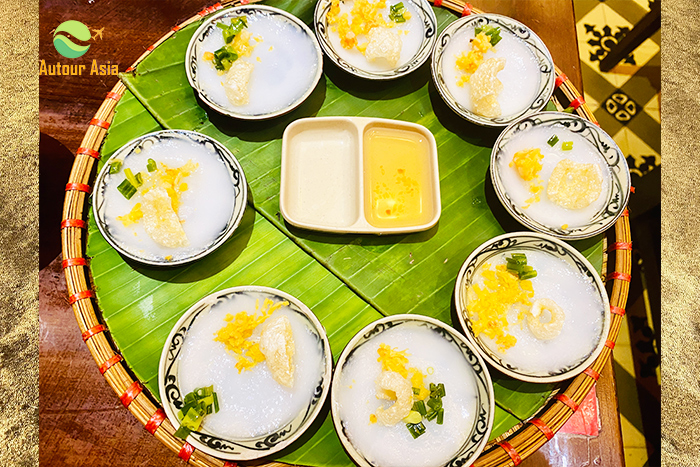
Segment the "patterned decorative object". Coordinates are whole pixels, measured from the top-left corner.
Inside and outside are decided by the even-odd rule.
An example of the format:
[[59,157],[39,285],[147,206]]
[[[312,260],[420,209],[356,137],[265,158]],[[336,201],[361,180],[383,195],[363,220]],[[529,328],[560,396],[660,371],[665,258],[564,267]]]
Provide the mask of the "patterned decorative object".
[[406,75],[417,69],[429,58],[436,41],[437,27],[437,20],[429,3],[425,0],[403,0],[410,3],[420,15],[420,19],[423,24],[423,40],[418,50],[406,64],[392,70],[382,71],[365,70],[349,63],[337,54],[331,42],[329,35],[329,28],[327,22],[327,14],[332,4],[332,0],[319,0],[316,5],[314,16],[314,27],[319,42],[324,52],[340,69],[359,77],[374,80],[392,80]]
[[[104,165],[96,180],[93,202],[94,217],[99,230],[108,242],[121,254],[138,262],[154,266],[177,266],[191,262],[201,258],[212,252],[224,243],[233,233],[240,223],[244,213],[247,201],[247,183],[244,172],[237,160],[227,148],[217,141],[209,137],[196,132],[183,130],[164,130],[150,133],[133,140],[117,150]],[[159,143],[166,143],[173,140],[181,140],[201,145],[208,150],[214,150],[229,174],[234,190],[234,204],[231,216],[227,222],[225,227],[211,243],[185,257],[168,261],[164,259],[151,259],[145,257],[113,235],[105,216],[106,203],[105,196],[106,179],[109,175],[110,163],[115,160],[123,161],[132,154],[139,153],[144,146]]]
[[437,333],[457,348],[474,370],[474,379],[476,383],[476,397],[477,415],[468,435],[464,437],[464,442],[455,456],[444,465],[449,466],[470,466],[478,457],[486,445],[494,422],[494,406],[495,402],[492,381],[486,365],[474,345],[453,328],[436,319],[421,315],[400,314],[382,318],[371,323],[359,331],[349,342],[338,359],[333,377],[331,397],[331,407],[333,422],[337,433],[345,450],[360,467],[375,467],[370,461],[352,445],[338,411],[337,389],[344,367],[354,352],[363,345],[388,330],[403,326],[420,326]]
[[[211,108],[225,115],[244,120],[263,120],[273,118],[288,113],[297,107],[309,97],[315,88],[323,73],[323,66],[322,54],[313,32],[301,21],[293,15],[277,8],[261,5],[228,7],[208,18],[194,33],[186,51],[186,72],[188,81],[201,99]],[[197,59],[205,52],[200,49],[201,45],[212,32],[219,34],[221,30],[215,25],[225,19],[243,16],[250,17],[256,15],[271,16],[280,21],[288,24],[297,30],[304,33],[311,42],[316,52],[317,62],[316,73],[309,88],[302,95],[285,107],[277,111],[256,115],[245,114],[238,112],[232,107],[227,107],[219,105],[208,95],[199,81]]]
[[[432,55],[431,66],[433,80],[442,98],[458,115],[476,124],[491,127],[501,127],[506,126],[522,117],[534,114],[544,108],[552,95],[556,74],[551,56],[545,44],[530,28],[511,18],[494,14],[477,14],[463,17],[448,25],[440,35]],[[463,30],[484,26],[485,25],[495,25],[511,33],[524,42],[537,60],[541,74],[538,90],[533,100],[529,106],[518,113],[502,117],[490,118],[476,114],[461,104],[450,92],[446,84],[443,74],[443,62],[448,45],[453,37]]]
[[[524,226],[534,230],[568,240],[588,238],[603,232],[610,228],[622,213],[628,202],[631,184],[629,170],[624,156],[610,136],[594,124],[577,116],[559,112],[542,112],[515,122],[503,131],[496,142],[492,151],[490,171],[494,187],[500,201],[513,217]],[[506,144],[520,133],[534,127],[562,127],[581,136],[590,142],[607,164],[609,171],[610,180],[608,193],[602,194],[608,198],[602,209],[584,225],[565,229],[560,226],[546,225],[532,218],[525,209],[513,202],[498,170],[500,160],[505,157],[504,148]]]
[[[498,370],[514,378],[530,382],[545,383],[563,381],[573,377],[584,371],[598,356],[605,346],[611,323],[610,306],[605,287],[594,267],[576,250],[561,240],[540,233],[517,232],[502,235],[489,240],[476,248],[464,263],[457,277],[454,295],[455,305],[458,317],[470,343],[476,347],[482,357]],[[493,351],[478,337],[473,334],[471,321],[467,311],[468,300],[467,293],[476,273],[484,263],[492,261],[494,257],[512,251],[537,251],[546,253],[566,262],[570,268],[581,273],[585,279],[597,292],[603,305],[600,311],[600,318],[603,324],[597,337],[598,341],[593,351],[555,372],[538,372],[518,368],[505,361],[499,354]]]
[[307,322],[309,331],[317,340],[318,347],[323,356],[324,365],[322,375],[306,409],[272,433],[245,439],[233,439],[219,435],[207,429],[205,425],[198,431],[192,431],[187,440],[196,448],[221,459],[238,460],[250,460],[268,456],[283,449],[304,433],[320,412],[330,387],[332,356],[325,330],[312,311],[296,298],[284,292],[267,287],[243,286],[222,290],[201,299],[185,312],[172,329],[167,339],[160,361],[158,374],[159,390],[165,411],[173,426],[178,427],[180,423],[176,413],[183,405],[184,392],[180,390],[179,358],[187,340],[187,334],[195,321],[206,317],[213,306],[248,294],[265,294],[274,302],[289,301],[288,308],[302,316]]

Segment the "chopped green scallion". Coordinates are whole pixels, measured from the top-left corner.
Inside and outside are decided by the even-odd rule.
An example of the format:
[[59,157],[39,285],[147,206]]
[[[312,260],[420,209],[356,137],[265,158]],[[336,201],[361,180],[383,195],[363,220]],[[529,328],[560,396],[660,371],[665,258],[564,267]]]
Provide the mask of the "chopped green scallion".
[[393,21],[397,23],[402,23],[406,21],[404,14],[406,11],[403,2],[401,2],[394,5],[390,6],[389,18]]
[[419,390],[421,389],[413,387],[412,390],[414,395],[419,395],[421,391]]
[[414,439],[418,438],[420,436],[425,433],[425,427],[422,422],[420,422],[416,424],[406,424],[406,426]]
[[148,172],[153,172],[157,170],[157,165],[155,161],[153,159],[149,158],[147,162],[147,168]]
[[120,193],[127,199],[131,199],[137,190],[127,178],[120,183],[117,188]]
[[426,410],[424,402],[421,400],[417,401],[415,401],[413,405],[412,410],[417,412],[424,416],[426,415]]
[[567,151],[572,150],[573,146],[573,141],[562,142],[562,149],[563,151]]
[[115,174],[119,172],[120,170],[122,165],[121,161],[116,160],[116,161],[111,162],[109,166],[109,174]]
[[437,418],[436,422],[438,425],[442,425],[443,424],[444,416],[444,409],[440,409],[437,413]]
[[547,141],[547,143],[550,147],[554,147],[554,146],[559,140],[558,136],[554,135]]
[[500,35],[500,27],[496,27],[489,25],[485,25],[480,27],[475,28],[474,32],[476,36],[483,31],[490,39],[491,45],[494,46],[502,39]]

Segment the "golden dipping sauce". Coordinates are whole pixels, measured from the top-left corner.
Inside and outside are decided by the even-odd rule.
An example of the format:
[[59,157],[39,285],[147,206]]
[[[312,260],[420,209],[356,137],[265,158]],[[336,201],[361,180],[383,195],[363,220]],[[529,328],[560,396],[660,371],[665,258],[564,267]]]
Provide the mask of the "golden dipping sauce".
[[418,132],[382,127],[373,127],[364,132],[364,155],[365,216],[370,224],[378,228],[395,227],[406,227],[428,223],[433,217],[433,199],[430,177],[430,146],[425,137]]

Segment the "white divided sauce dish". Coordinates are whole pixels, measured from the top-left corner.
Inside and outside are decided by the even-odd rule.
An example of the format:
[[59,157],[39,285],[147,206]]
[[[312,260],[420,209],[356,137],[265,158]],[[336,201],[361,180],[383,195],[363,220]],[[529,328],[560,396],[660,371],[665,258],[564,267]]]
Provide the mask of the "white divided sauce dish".
[[280,209],[285,220],[296,227],[338,233],[371,233],[378,234],[415,232],[429,229],[437,223],[441,211],[436,141],[431,132],[421,125],[394,120],[357,117],[324,117],[297,120],[287,127],[283,136],[281,170]]

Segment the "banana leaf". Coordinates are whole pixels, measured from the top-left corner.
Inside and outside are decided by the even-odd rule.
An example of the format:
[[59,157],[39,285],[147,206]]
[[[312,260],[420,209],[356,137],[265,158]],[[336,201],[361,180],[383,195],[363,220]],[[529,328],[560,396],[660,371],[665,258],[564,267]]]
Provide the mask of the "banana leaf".
[[[318,275],[336,276],[339,284],[365,306],[366,317],[409,312],[433,316],[459,328],[451,302],[456,274],[469,253],[482,242],[505,231],[523,230],[506,213],[495,196],[488,175],[490,150],[499,132],[471,125],[454,114],[442,101],[431,82],[428,65],[405,78],[389,83],[372,83],[347,76],[326,60],[324,75],[309,99],[291,114],[266,122],[241,122],[222,117],[199,102],[185,77],[184,52],[198,22],[181,30],[155,50],[131,73],[121,77],[133,95],[122,99],[102,152],[107,156],[128,140],[159,127],[190,129],[212,136],[227,146],[241,162],[249,182],[252,206],[238,235],[223,247],[237,258],[229,264],[226,257],[214,255],[174,276],[142,269],[125,261],[109,248],[96,229],[92,228],[87,254],[95,256],[92,263],[98,299],[111,330],[130,367],[153,388],[160,348],[176,316],[208,292],[232,284],[255,283],[260,279],[283,281],[285,276],[268,277],[261,271],[256,277],[238,274],[238,268],[250,261],[268,265],[295,261],[297,267],[314,269],[313,280],[320,280]],[[420,123],[432,131],[438,144],[443,216],[437,226],[427,232],[381,237],[354,235],[334,235],[304,231],[285,224],[279,213],[279,194],[281,135],[287,125],[298,117],[352,115],[392,118]],[[492,438],[538,411],[553,386],[521,383],[495,373],[494,377],[497,411]],[[312,465],[350,465],[330,427],[327,419],[311,440],[282,459]],[[315,2],[287,1],[266,2],[290,11],[310,24]],[[601,237],[573,244],[599,269],[602,262]],[[156,296],[175,297],[160,321],[150,322],[152,291]],[[331,343],[336,356],[364,319],[342,329]],[[444,9],[434,9],[441,30],[457,17]],[[356,315],[342,308],[333,316],[343,323]],[[286,286],[296,285],[304,292],[309,287],[293,278]],[[211,268],[210,260],[218,272],[210,277],[202,272]],[[136,98],[142,107],[137,111]],[[279,238],[276,244],[266,242]]]
[[[312,308],[327,330],[333,354],[337,358],[349,339],[361,328],[382,316],[253,209],[248,208],[237,234],[212,255],[190,266],[168,270],[147,268],[126,260],[108,245],[92,220],[90,224],[87,249],[99,307],[112,337],[129,367],[156,399],[160,400],[157,378],[158,364],[163,346],[171,328],[184,311],[203,296],[225,287],[253,284],[277,287],[295,295]],[[276,459],[295,464],[345,467],[354,465],[343,449],[335,432],[329,413],[326,409],[311,431],[279,455]],[[112,125],[102,148],[103,157],[99,164],[100,168],[113,152],[131,139],[162,128],[128,90],[118,104]],[[497,436],[519,421],[509,413],[497,407],[493,436]]]

